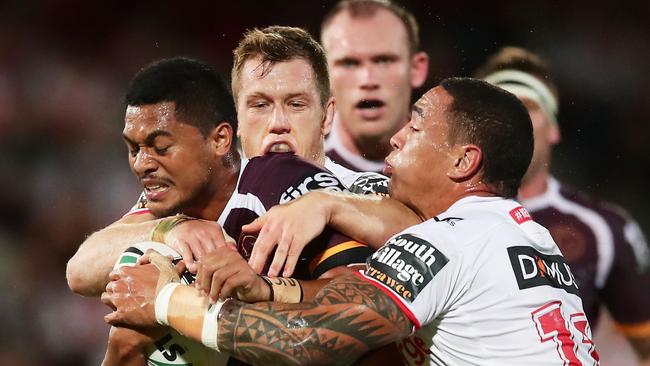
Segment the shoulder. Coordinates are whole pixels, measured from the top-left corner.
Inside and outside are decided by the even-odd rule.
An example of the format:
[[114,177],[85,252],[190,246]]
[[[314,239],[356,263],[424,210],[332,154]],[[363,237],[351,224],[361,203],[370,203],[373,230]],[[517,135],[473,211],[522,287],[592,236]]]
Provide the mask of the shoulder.
[[389,178],[381,174],[373,172],[357,172],[335,163],[330,159],[326,158],[324,167],[334,174],[350,192],[360,194],[373,194],[388,195],[388,184]]
[[277,153],[252,158],[244,168],[238,186],[238,193],[258,195],[266,207],[296,199],[311,190],[320,189],[339,191],[345,190],[343,184],[329,171],[293,154]]

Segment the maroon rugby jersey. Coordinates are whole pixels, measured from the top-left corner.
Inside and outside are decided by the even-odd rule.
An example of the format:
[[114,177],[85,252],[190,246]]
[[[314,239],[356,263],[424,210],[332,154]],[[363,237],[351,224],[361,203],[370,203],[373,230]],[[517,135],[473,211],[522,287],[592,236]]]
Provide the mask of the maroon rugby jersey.
[[548,189],[544,194],[522,202],[532,215],[536,221],[547,228],[560,248],[576,279],[589,323],[595,328],[601,303],[606,306],[622,332],[627,335],[638,336],[650,335],[650,255],[646,241],[637,223],[633,220],[621,209],[609,204],[592,200],[562,187],[559,182],[552,178],[548,181]]
[[[311,190],[322,189],[340,191],[346,190],[339,180],[331,173],[293,154],[273,153],[242,162],[242,169],[237,187],[218,221],[232,238],[237,238],[238,248],[245,259],[250,258],[255,237],[242,235],[241,228],[263,214],[273,206],[297,198]],[[330,228],[326,228],[323,233],[315,239],[304,249],[299,258],[294,277],[301,279],[314,279],[334,267],[356,263],[362,264],[372,252],[368,247],[349,238]],[[306,212],[305,220],[310,219]]]

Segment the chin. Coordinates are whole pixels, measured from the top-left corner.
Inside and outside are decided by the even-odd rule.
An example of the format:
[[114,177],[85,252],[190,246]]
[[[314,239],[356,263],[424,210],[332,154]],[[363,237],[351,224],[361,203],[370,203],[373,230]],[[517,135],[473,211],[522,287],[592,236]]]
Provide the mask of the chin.
[[181,212],[182,211],[179,204],[169,205],[171,204],[166,204],[154,202],[147,205],[151,213],[155,216],[159,218],[164,217],[171,216]]

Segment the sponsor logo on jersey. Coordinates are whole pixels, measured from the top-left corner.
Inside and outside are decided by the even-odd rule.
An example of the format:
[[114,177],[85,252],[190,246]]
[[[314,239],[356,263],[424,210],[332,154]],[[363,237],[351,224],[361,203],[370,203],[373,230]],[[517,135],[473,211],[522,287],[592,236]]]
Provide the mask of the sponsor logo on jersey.
[[392,239],[370,257],[367,262],[366,275],[380,282],[390,288],[398,295],[410,303],[415,299],[420,292],[446,264],[449,260],[444,254],[427,241],[409,234],[402,234]]
[[389,193],[388,188],[388,178],[379,174],[373,173],[367,173],[369,174],[364,174],[355,180],[349,188],[349,192],[360,194],[376,194],[384,196],[388,196]]
[[532,218],[529,212],[522,206],[519,206],[509,211],[510,216],[518,223],[516,224],[522,224],[525,222],[532,220]]
[[561,255],[545,255],[530,247],[525,246],[507,247],[510,260],[519,288],[521,290],[541,286],[550,286],[567,291],[572,294],[579,295],[579,291],[575,278],[565,260]]
[[325,172],[319,172],[305,178],[300,184],[287,188],[282,194],[280,198],[280,204],[293,200],[303,195],[312,190],[323,189],[334,191],[342,191],[344,188],[336,177],[329,173]]

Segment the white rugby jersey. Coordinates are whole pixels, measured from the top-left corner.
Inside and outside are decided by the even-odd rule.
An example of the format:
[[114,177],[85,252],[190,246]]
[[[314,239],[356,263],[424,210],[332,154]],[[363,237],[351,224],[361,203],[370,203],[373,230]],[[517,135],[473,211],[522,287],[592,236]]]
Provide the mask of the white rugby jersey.
[[442,214],[405,230],[393,237],[367,261],[368,267],[361,277],[372,283],[393,299],[414,324],[414,334],[397,343],[407,365],[598,365],[598,357],[591,339],[591,331],[583,310],[574,277],[548,231],[533,221],[527,211],[515,201],[498,197],[483,197],[471,196],[458,201]]

